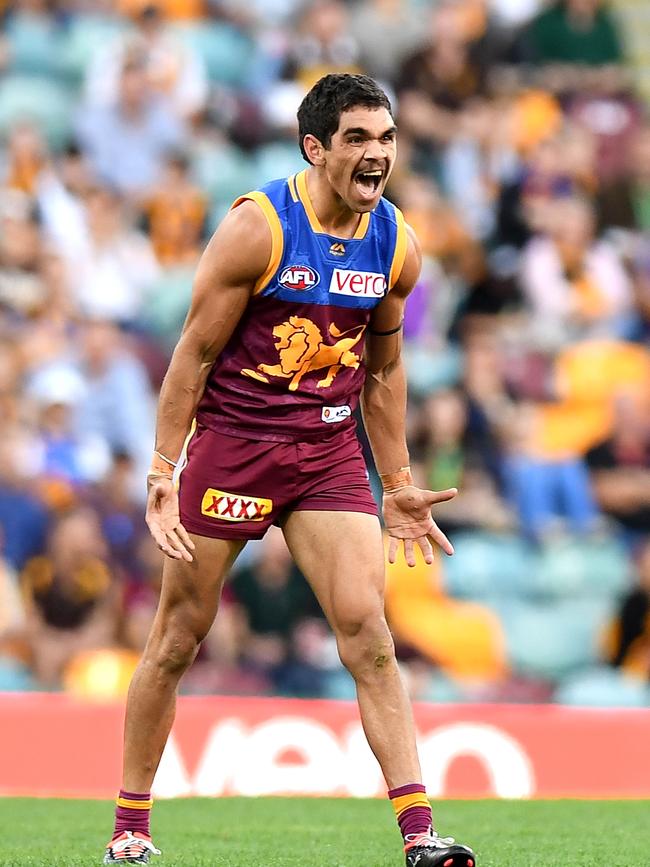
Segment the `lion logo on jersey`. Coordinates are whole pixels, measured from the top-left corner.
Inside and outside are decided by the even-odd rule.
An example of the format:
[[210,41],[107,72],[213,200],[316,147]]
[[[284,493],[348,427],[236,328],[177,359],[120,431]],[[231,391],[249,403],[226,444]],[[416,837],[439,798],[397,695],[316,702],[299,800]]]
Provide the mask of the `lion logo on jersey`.
[[345,367],[359,369],[360,357],[351,350],[360,340],[365,330],[365,325],[356,326],[342,333],[333,323],[329,327],[329,334],[338,340],[332,345],[325,344],[319,327],[309,319],[295,316],[291,316],[288,321],[274,327],[273,335],[277,340],[274,345],[278,352],[280,363],[275,365],[259,364],[256,370],[244,369],[241,374],[269,383],[268,376],[274,376],[291,379],[288,387],[289,391],[296,391],[302,379],[306,374],[319,370],[327,369],[326,376],[318,381],[317,388],[329,387],[341,369]]

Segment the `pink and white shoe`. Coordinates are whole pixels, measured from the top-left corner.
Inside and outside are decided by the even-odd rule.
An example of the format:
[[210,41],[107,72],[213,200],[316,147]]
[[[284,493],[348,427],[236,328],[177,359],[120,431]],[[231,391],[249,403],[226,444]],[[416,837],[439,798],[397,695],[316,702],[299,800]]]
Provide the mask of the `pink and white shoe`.
[[476,867],[476,858],[474,853],[470,848],[455,842],[454,838],[448,837],[443,838],[433,831],[421,834],[407,835],[404,850],[406,854],[406,867]]
[[140,832],[124,831],[107,845],[103,863],[108,864],[148,864],[151,854],[160,855],[161,851],[154,846],[150,838]]

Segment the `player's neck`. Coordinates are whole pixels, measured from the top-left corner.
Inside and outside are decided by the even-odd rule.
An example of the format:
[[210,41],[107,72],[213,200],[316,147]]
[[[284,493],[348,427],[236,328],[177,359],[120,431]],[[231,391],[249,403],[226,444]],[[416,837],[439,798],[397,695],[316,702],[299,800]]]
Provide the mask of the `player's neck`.
[[345,239],[353,238],[363,215],[350,209],[331,187],[324,172],[312,167],[306,171],[306,183],[308,195],[317,218],[324,232]]

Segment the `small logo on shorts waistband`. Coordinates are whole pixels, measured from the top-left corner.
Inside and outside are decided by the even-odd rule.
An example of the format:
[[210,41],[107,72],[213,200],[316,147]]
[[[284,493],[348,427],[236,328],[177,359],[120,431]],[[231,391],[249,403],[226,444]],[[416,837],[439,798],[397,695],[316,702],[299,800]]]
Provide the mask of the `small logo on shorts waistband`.
[[351,409],[349,405],[342,405],[344,406],[332,407],[322,407],[321,420],[327,423],[332,423],[339,422],[351,416]]
[[260,521],[271,512],[273,504],[271,499],[251,497],[247,497],[210,488],[205,491],[202,499],[201,510],[203,515],[220,520],[233,522]]

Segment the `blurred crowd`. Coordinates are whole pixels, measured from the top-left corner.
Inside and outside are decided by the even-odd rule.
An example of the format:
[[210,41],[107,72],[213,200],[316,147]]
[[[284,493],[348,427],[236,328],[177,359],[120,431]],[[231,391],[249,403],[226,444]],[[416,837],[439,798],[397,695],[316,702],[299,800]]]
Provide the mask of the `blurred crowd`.
[[[304,93],[326,71],[362,71],[376,77],[391,95],[399,125],[399,159],[388,190],[422,240],[425,266],[407,309],[404,346],[410,386],[408,433],[414,473],[421,486],[461,489],[435,516],[457,546],[455,557],[409,570],[402,561],[389,569],[387,608],[410,693],[424,700],[548,700],[602,704],[650,704],[650,113],[639,92],[614,4],[590,0],[267,0],[17,0],[0,4],[0,689],[62,689],[96,698],[123,695],[155,611],[162,562],[143,522],[144,477],[152,449],[156,394],[183,321],[199,252],[236,195],[301,168],[294,114]],[[185,691],[351,697],[353,688],[310,591],[292,563],[279,530],[245,550],[225,591],[220,615],[183,687]]]

